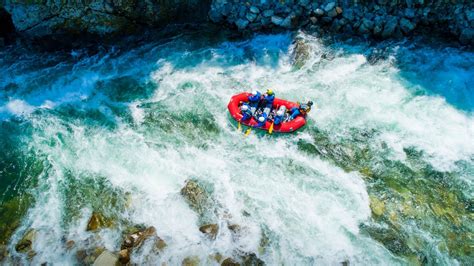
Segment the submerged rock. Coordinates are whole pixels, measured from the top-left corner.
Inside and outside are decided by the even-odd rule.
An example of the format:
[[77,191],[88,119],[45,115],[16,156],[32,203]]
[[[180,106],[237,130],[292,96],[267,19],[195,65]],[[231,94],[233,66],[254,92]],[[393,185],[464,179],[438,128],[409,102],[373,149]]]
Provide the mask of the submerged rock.
[[32,229],[31,229],[29,230],[28,230],[20,241],[16,244],[15,249],[17,252],[26,253],[27,253],[32,250],[32,245],[36,237],[36,230]]
[[208,224],[200,227],[199,230],[203,233],[207,235],[212,239],[215,239],[217,235],[219,228],[220,227],[216,224]]
[[195,180],[189,179],[191,180],[187,180],[185,186],[181,190],[181,195],[183,196],[190,207],[199,214],[202,215],[210,203],[210,196],[202,186]]
[[121,246],[122,249],[133,248],[139,249],[141,246],[145,241],[146,240],[150,238],[157,238],[154,240],[158,241],[160,240],[164,242],[162,239],[157,236],[155,227],[151,226],[141,231],[136,231],[130,234],[126,235]]
[[293,65],[297,68],[301,68],[306,62],[310,56],[310,47],[306,42],[304,39],[298,38],[295,42],[294,46],[293,55]]
[[106,250],[100,254],[94,262],[93,265],[96,266],[116,266],[119,260],[118,256]]
[[372,210],[372,211],[375,215],[380,216],[384,213],[385,209],[385,204],[384,202],[380,200],[375,197],[370,197],[370,206]]
[[231,258],[226,258],[221,264],[221,266],[239,266],[240,264],[236,262]]
[[93,212],[91,217],[88,222],[86,231],[94,231],[102,228],[111,226],[111,225],[110,221],[107,221],[107,220],[103,215],[98,212]]
[[200,261],[199,259],[200,258],[196,256],[193,256],[185,258],[182,262],[182,266],[198,266]]

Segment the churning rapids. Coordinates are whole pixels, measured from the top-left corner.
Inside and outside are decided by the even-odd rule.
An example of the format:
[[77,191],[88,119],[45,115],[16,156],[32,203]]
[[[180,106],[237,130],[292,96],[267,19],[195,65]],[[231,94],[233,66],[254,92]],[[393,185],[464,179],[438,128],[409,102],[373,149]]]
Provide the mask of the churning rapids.
[[[474,202],[474,54],[468,51],[413,42],[385,43],[374,47],[365,43],[324,41],[306,34],[257,35],[249,39],[231,40],[204,32],[193,32],[127,49],[122,48],[108,49],[92,55],[80,50],[69,53],[43,53],[9,49],[0,52],[0,188],[1,196],[0,223],[1,243],[8,254],[3,263],[31,263],[78,264],[78,251],[102,247],[116,254],[121,248],[123,230],[132,225],[155,226],[158,236],[166,242],[166,247],[157,253],[147,244],[132,253],[132,262],[178,265],[185,259],[203,264],[218,264],[221,257],[242,261],[244,254],[253,254],[268,265],[357,264],[467,264],[473,260]],[[295,134],[271,135],[255,131],[246,138],[228,114],[226,106],[231,96],[239,91],[272,88],[278,97],[296,101],[310,99],[316,104],[305,127]],[[202,213],[194,211],[180,192],[189,178],[202,185],[211,200]],[[30,253],[18,252],[15,246],[31,228],[36,232]],[[107,226],[87,232],[86,228],[93,211],[108,219]],[[216,223],[220,228],[213,240],[198,230],[203,223]],[[227,227],[237,223],[240,229],[237,234]]]

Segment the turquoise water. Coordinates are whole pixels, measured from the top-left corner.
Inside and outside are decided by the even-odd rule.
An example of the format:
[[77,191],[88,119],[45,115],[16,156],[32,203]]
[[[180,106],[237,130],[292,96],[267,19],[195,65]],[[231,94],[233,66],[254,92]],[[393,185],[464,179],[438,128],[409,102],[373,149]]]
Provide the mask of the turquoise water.
[[[410,42],[387,43],[375,48],[363,43],[329,42],[304,34],[257,35],[249,39],[233,40],[207,32],[192,32],[157,42],[126,48],[104,49],[93,55],[84,50],[45,54],[19,50],[2,51],[0,55],[0,120],[0,174],[2,242],[7,246],[10,256],[5,262],[75,264],[77,250],[104,247],[114,252],[120,251],[121,231],[131,224],[153,225],[168,245],[160,254],[146,248],[132,254],[132,261],[138,263],[165,262],[171,265],[181,264],[185,257],[197,256],[201,264],[218,264],[210,256],[217,253],[238,259],[241,254],[252,253],[268,264],[338,264],[347,260],[352,264],[467,264],[472,261],[474,149],[474,54],[468,51]],[[312,99],[317,107],[310,113],[307,127],[294,134],[272,136],[256,131],[246,138],[228,115],[226,105],[232,94],[255,89],[273,88],[277,96],[294,101]],[[179,192],[189,178],[204,183],[213,200],[205,219],[219,225],[220,230],[215,240],[208,240],[198,229],[204,219],[188,206]],[[15,245],[30,227],[38,232],[33,245],[36,254],[29,262],[26,255],[15,251]],[[113,226],[94,232],[85,231],[93,210],[112,220]],[[308,54],[303,64],[294,67],[295,38],[301,39]],[[236,238],[226,224],[239,224],[243,229]],[[383,50],[379,60],[370,60],[373,49]],[[75,240],[73,249],[66,249],[66,240]]]

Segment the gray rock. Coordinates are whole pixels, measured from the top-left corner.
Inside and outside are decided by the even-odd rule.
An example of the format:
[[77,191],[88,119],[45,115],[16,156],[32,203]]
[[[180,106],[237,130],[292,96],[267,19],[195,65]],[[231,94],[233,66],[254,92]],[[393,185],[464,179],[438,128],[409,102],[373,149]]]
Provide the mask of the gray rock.
[[402,18],[400,21],[400,27],[403,32],[403,33],[407,34],[412,31],[415,27],[415,25],[409,20],[405,18]]
[[358,30],[360,32],[358,33],[365,34],[371,32],[374,26],[374,22],[368,19],[364,18]]
[[335,8],[332,9],[327,12],[327,15],[330,17],[336,17],[338,14]]
[[470,21],[474,21],[474,9],[469,9],[471,10],[466,10],[465,12],[467,20]]
[[264,18],[265,17],[270,17],[274,15],[274,10],[270,9],[266,10],[264,10],[262,14]]
[[289,28],[293,28],[295,26],[293,22],[293,21],[296,17],[293,15],[291,14],[287,16],[283,21],[281,25],[283,27],[289,29]]
[[248,12],[246,15],[246,19],[251,22],[255,21],[256,17],[257,19],[257,15],[256,13]]
[[398,24],[398,21],[396,17],[392,17],[385,23],[384,27],[384,31],[383,29],[381,36],[384,38],[388,38],[392,36],[396,29]]
[[324,11],[328,12],[333,9],[334,9],[336,4],[335,2],[331,2],[329,3],[324,7]]
[[415,17],[415,9],[411,8],[407,8],[404,13],[405,17],[410,18],[410,19]]
[[251,6],[250,8],[250,12],[254,13],[255,14],[261,13],[260,12],[259,8],[255,7],[257,6]]
[[206,224],[208,225],[204,225],[199,228],[200,231],[205,234],[212,239],[215,239],[217,235],[219,228],[220,227],[216,224]]
[[324,10],[323,10],[319,8],[318,8],[314,10],[314,13],[318,16],[323,16],[324,14]]
[[248,26],[249,22],[247,19],[238,19],[235,23],[239,30],[243,30],[244,29]]
[[305,7],[309,5],[310,1],[311,0],[299,0],[298,3],[299,5]]
[[345,12],[343,12],[342,16],[346,19],[350,21],[352,21],[354,18],[354,13],[352,9],[345,9]]
[[309,18],[311,23],[314,24],[316,24],[318,20],[317,17],[312,16]]
[[284,20],[282,17],[276,16],[272,16],[271,18],[271,22],[276,25],[279,26],[281,26]]
[[96,266],[113,266],[117,265],[119,257],[114,254],[106,250],[107,251],[102,252],[98,258],[94,261],[93,265]]
[[461,33],[459,39],[462,44],[474,44],[474,29],[472,28],[466,28],[461,31]]
[[28,230],[20,241],[16,244],[15,249],[18,252],[26,253],[32,250],[32,245],[36,237],[36,231],[33,229],[29,229],[31,230]]

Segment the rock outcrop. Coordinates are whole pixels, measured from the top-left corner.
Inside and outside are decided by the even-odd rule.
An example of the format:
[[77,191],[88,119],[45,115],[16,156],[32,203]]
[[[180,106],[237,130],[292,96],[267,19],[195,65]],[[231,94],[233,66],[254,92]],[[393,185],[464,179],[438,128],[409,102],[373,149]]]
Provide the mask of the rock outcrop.
[[210,19],[217,23],[225,23],[236,26],[239,31],[271,30],[280,28],[285,29],[305,28],[315,31],[327,31],[385,39],[395,37],[408,36],[422,32],[430,34],[437,33],[446,38],[452,37],[457,39],[463,44],[472,44],[474,32],[474,2],[469,0],[451,1],[394,0],[361,1],[305,0],[279,1],[213,0],[209,14]]
[[2,0],[0,4],[10,15],[18,32],[31,36],[42,36],[54,34],[74,34],[89,33],[101,35],[115,33],[130,33],[143,26],[159,27],[169,23],[194,22],[206,21],[211,0],[142,1],[134,0],[109,0],[101,1],[97,0],[85,1],[14,1]]

